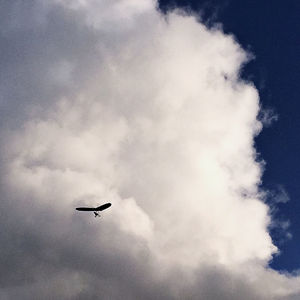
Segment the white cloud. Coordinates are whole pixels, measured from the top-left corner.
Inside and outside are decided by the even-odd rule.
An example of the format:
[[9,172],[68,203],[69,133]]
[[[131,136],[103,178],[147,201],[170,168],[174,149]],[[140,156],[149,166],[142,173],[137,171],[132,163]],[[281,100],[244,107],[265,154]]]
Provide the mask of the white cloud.
[[[20,66],[13,63],[14,52],[7,52],[12,68],[23,70],[14,91],[10,90],[12,83],[8,77],[1,90],[3,97],[16,99],[4,107],[14,116],[1,131],[5,142],[1,155],[2,198],[1,211],[13,212],[1,218],[1,226],[7,230],[0,235],[2,247],[0,251],[4,273],[1,277],[1,297],[29,299],[38,291],[46,299],[87,299],[97,296],[106,299],[219,299],[277,299],[292,299],[299,290],[299,277],[294,277],[268,269],[267,264],[276,250],[267,229],[271,222],[268,206],[261,201],[262,194],[259,190],[262,169],[256,158],[253,139],[263,125],[258,121],[259,101],[256,87],[239,79],[239,70],[249,57],[232,38],[215,29],[209,30],[192,17],[170,14],[166,20],[157,12],[153,1],[57,1],[43,6],[43,34],[30,35],[30,46],[7,33],[12,49],[21,43],[25,45],[21,51],[25,63]],[[104,213],[100,222],[88,215],[74,210],[77,205],[94,205],[107,201],[113,202],[112,208]],[[39,15],[39,2],[33,2],[28,14]],[[32,33],[32,27],[23,29],[21,18],[14,30]],[[12,250],[15,254],[9,265],[4,262]]]

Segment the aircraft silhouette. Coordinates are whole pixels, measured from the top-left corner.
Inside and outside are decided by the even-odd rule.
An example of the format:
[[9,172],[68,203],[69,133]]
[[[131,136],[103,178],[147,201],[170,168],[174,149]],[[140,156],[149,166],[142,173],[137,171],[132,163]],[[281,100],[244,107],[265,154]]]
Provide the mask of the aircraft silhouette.
[[100,213],[99,215],[98,211],[102,211],[110,207],[111,205],[111,203],[106,203],[102,205],[94,208],[92,207],[80,207],[76,208],[76,210],[81,211],[92,211],[94,212],[94,216],[96,217],[100,217]]

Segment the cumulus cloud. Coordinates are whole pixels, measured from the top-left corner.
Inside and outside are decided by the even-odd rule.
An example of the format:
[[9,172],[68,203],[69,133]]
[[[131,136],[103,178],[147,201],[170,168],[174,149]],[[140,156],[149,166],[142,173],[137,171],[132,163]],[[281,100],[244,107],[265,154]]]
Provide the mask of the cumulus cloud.
[[[258,93],[253,85],[240,79],[239,72],[249,57],[232,37],[215,28],[209,30],[192,16],[175,13],[162,17],[151,0],[57,1],[6,1],[2,3],[0,32],[2,41],[0,83],[1,107],[1,208],[0,259],[1,263],[0,292],[1,299],[31,299],[38,296],[44,299],[190,299],[296,299],[299,288],[299,277],[279,273],[268,268],[268,263],[277,249],[267,232],[272,223],[269,208],[263,201],[263,194],[259,187],[263,168],[256,158],[253,139],[261,129]],[[96,205],[107,201],[113,204],[100,221],[87,214],[75,212],[74,208],[79,205]]]

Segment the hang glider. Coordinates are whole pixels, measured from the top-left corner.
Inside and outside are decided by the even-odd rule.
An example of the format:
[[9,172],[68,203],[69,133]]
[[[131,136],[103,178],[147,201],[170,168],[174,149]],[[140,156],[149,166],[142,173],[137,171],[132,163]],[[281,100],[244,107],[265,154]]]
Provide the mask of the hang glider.
[[99,211],[102,211],[110,207],[111,205],[111,203],[106,203],[102,205],[94,208],[92,207],[80,207],[76,208],[76,210],[81,211],[92,211],[94,212],[94,216],[96,217],[100,217]]

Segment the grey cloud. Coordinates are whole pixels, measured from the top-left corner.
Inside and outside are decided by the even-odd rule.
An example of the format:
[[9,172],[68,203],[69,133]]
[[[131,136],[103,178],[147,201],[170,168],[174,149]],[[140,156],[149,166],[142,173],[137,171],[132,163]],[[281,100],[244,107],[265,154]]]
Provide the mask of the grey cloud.
[[[85,70],[92,67],[96,58],[96,36],[79,20],[83,18],[80,14],[64,12],[62,8],[37,1],[16,1],[4,1],[1,8],[1,41],[0,68],[1,114],[2,126],[8,123],[11,127],[14,123],[19,125],[34,113],[41,113],[61,96],[71,93],[77,93],[77,83],[84,81]],[[58,82],[52,75],[61,64],[70,65],[71,69],[70,82]]]

